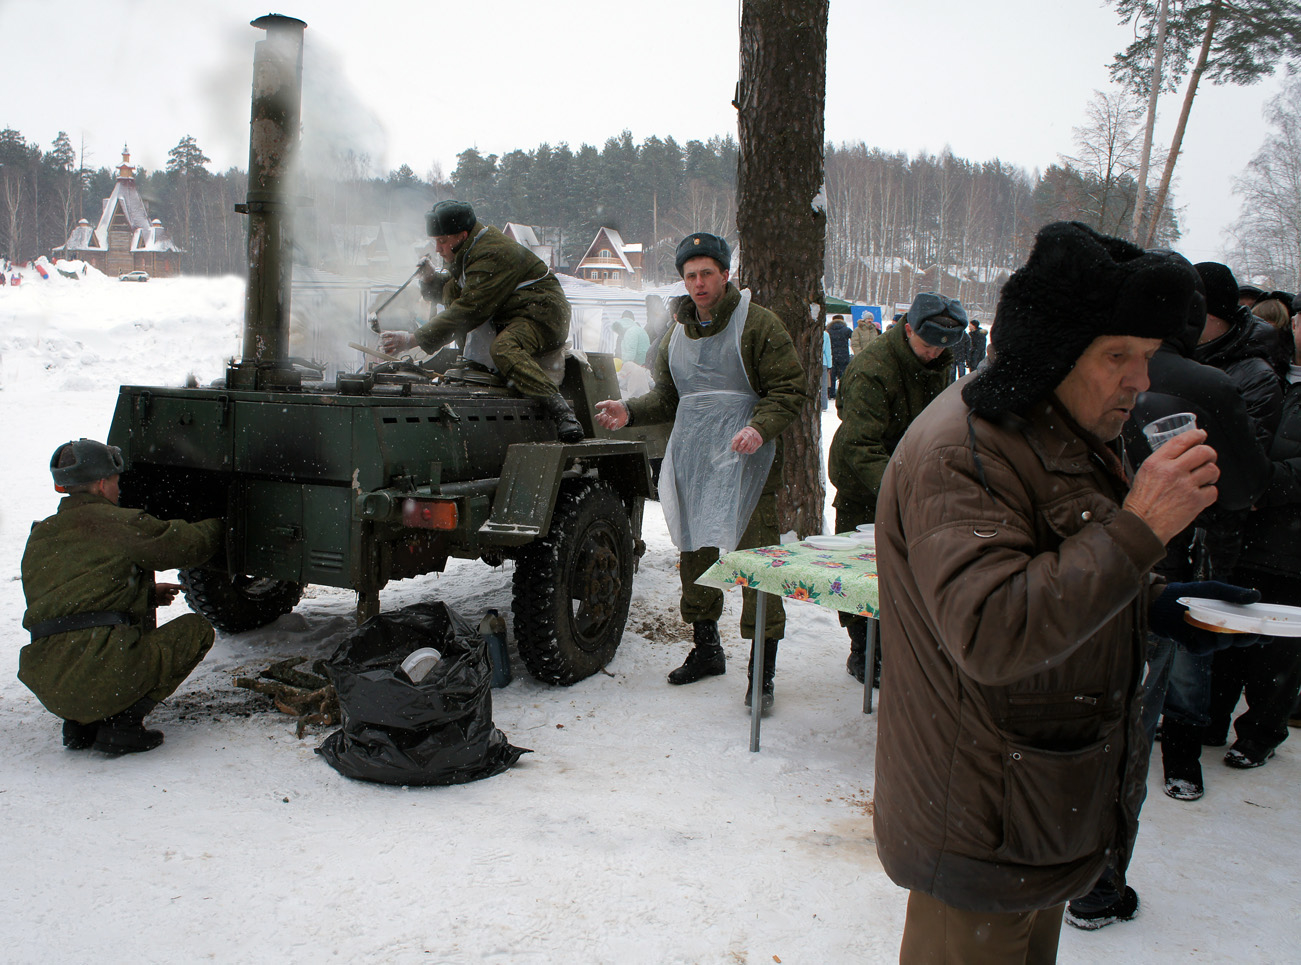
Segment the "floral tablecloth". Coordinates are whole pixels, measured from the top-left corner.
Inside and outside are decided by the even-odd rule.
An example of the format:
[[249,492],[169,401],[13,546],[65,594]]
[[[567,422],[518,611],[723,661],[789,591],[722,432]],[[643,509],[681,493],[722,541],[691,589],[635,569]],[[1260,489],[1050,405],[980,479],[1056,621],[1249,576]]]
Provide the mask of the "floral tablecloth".
[[[876,552],[873,544],[855,540],[853,546],[823,550],[805,541],[734,551],[723,556],[698,579],[696,583],[728,589],[738,586],[751,587],[792,600],[799,600],[858,615],[874,617],[878,614],[879,595],[876,568]],[[841,534],[852,538],[853,534]]]

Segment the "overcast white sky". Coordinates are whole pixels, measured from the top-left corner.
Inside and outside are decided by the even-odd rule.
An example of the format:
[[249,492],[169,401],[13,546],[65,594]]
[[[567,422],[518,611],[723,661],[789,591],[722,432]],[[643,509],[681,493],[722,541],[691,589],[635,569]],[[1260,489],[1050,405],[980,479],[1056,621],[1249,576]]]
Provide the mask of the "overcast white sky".
[[[437,162],[450,175],[458,152],[473,145],[486,154],[549,143],[596,144],[627,127],[638,142],[651,135],[703,139],[737,129],[731,101],[737,76],[739,4],[734,0],[662,0],[606,5],[579,2],[394,0],[372,6],[344,0],[304,0],[278,7],[241,0],[65,0],[53,7],[24,0],[0,0],[1,77],[0,121],[47,150],[60,129],[85,146],[93,166],[113,166],[126,142],[136,163],[159,169],[182,136],[193,135],[217,169],[246,165],[252,46],[263,34],[247,22],[270,11],[306,20],[304,124],[370,155],[380,174],[405,162],[423,176]],[[1129,42],[1131,31],[1097,0],[911,0],[909,4],[831,0],[826,129],[832,142],[857,141],[912,155],[945,148],[973,161],[1000,159],[1033,170],[1074,151],[1072,137],[1095,90],[1107,88],[1110,57]],[[1248,89],[1202,86],[1191,118],[1176,185],[1185,228],[1183,251],[1194,261],[1217,258],[1238,204],[1231,185],[1266,135],[1260,107],[1280,87],[1281,74]],[[1163,161],[1179,105],[1174,95],[1163,101],[1154,154]]]

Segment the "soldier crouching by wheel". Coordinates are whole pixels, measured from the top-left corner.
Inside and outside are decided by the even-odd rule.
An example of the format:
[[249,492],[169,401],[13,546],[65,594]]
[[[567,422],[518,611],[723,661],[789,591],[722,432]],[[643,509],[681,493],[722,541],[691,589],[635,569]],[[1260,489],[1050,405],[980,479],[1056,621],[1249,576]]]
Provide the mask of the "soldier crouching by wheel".
[[420,276],[422,294],[432,301],[440,301],[447,307],[416,332],[382,331],[381,346],[386,353],[396,354],[417,346],[431,354],[457,338],[466,358],[481,362],[484,347],[494,366],[525,396],[540,399],[557,426],[559,439],[567,443],[582,441],[585,433],[559,388],[536,361],[536,356],[561,349],[568,338],[571,310],[557,278],[536,255],[495,228],[479,223],[470,204],[449,200],[438,203],[427,215],[427,230],[451,273],[437,271],[422,261]]
[[119,507],[119,476],[124,467],[120,449],[84,438],[58,447],[50,463],[56,490],[66,494],[54,515],[33,525],[20,567],[27,606],[23,622],[33,640],[21,650],[18,676],[48,710],[63,719],[63,744],[70,749],[93,749],[113,755],[152,750],[164,741],[162,732],[144,728],[143,718],[179,686],[209,651],[215,631],[203,617],[192,613],[155,628],[155,607],[173,602],[179,586],[154,583],[153,570],[196,566],[211,558],[220,546],[224,526],[218,518],[191,524],[182,520],[159,520],[141,511]]

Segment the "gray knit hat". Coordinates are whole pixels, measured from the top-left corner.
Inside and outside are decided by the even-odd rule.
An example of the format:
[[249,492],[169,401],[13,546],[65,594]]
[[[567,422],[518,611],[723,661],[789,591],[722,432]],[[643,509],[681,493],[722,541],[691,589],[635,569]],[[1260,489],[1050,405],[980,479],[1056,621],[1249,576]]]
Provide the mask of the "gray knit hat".
[[125,467],[121,451],[118,447],[106,445],[90,439],[83,438],[77,441],[64,443],[56,449],[51,459],[50,466],[55,486],[62,488],[89,484],[101,479],[105,479],[122,473]]

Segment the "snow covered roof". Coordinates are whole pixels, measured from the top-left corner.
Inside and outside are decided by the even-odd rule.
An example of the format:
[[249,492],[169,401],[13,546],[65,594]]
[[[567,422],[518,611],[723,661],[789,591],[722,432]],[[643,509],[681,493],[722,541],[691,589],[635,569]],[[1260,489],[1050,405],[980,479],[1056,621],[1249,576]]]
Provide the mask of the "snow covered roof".
[[108,198],[103,200],[101,215],[93,231],[85,218],[80,220],[60,250],[107,251],[110,228],[119,210],[132,231],[131,251],[182,251],[173,241],[159,219],[150,219],[144,202],[139,193],[134,180],[134,168],[129,162],[129,150],[124,146],[121,164],[118,168],[118,177]]
[[[628,272],[632,273],[637,270],[629,263],[624,251],[633,250],[631,246],[625,245],[618,231],[607,227],[601,227],[592,243],[578,263],[580,269],[589,259],[601,257],[596,253],[601,250],[610,250]],[[640,250],[639,244],[635,250]]]
[[95,241],[94,247],[107,249],[109,228],[118,209],[121,208],[130,226],[135,230],[148,229],[150,221],[144,202],[140,196],[134,180],[134,167],[129,164],[130,153],[124,145],[122,162],[118,170],[118,177],[108,198],[104,200],[100,219],[94,233]]
[[503,234],[527,248],[543,261],[550,268],[555,269],[557,265],[556,256],[559,246],[559,229],[555,227],[533,226],[517,223],[507,222],[502,230]]
[[71,232],[64,246],[54,249],[67,251],[78,250],[88,250],[94,248],[93,231],[87,219],[82,218]]
[[507,236],[531,249],[538,247],[540,242],[532,226],[508,222],[503,229],[503,233]]
[[182,251],[172,240],[168,232],[159,221],[155,220],[147,228],[138,229],[133,233],[132,246],[132,251]]

